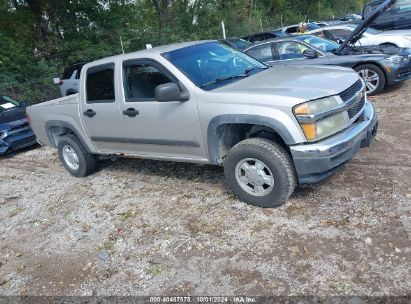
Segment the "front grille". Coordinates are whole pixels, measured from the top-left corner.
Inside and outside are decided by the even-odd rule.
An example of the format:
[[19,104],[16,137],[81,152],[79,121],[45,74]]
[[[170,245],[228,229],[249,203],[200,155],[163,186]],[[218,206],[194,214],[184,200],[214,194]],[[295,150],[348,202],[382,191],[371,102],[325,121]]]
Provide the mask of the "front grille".
[[[359,94],[361,94],[360,90],[363,88],[363,84],[361,80],[359,79],[358,81],[346,90],[339,94],[339,95],[344,102],[347,102],[354,98]],[[364,94],[361,99],[360,101],[356,102],[347,110],[349,117],[350,121],[352,119],[361,111],[365,104],[365,94]]]
[[20,125],[13,127],[10,129],[8,130],[11,131],[9,132],[18,130],[23,129],[29,127],[29,123],[27,122],[25,123],[24,123]]
[[339,95],[344,102],[345,102],[351,99],[363,86],[362,81],[359,79],[357,82],[346,90],[339,94]]
[[364,106],[365,104],[365,96],[363,96],[360,102],[356,103],[353,107],[349,108],[347,112],[348,112],[349,118],[352,119],[359,113]]

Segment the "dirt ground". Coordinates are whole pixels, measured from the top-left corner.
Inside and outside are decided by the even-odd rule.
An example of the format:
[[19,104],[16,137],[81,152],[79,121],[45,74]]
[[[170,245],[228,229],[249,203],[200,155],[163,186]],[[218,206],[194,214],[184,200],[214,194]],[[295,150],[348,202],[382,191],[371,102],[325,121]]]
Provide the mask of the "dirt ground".
[[12,157],[0,159],[0,295],[283,295],[405,295],[411,292],[411,81],[373,99],[379,113],[380,127],[377,139],[369,149],[362,150],[346,168],[322,184],[297,190],[291,199],[278,209],[261,209],[243,204],[232,195],[225,182],[222,169],[217,167],[128,159],[104,162],[99,172],[85,179],[77,179],[70,176],[60,163],[55,150],[41,147],[20,152]]

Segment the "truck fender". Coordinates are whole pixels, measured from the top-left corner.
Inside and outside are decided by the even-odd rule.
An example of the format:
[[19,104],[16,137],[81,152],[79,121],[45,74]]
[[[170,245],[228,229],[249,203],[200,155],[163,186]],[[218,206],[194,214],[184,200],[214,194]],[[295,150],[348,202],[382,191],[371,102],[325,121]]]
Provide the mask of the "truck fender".
[[91,149],[88,146],[83,138],[74,126],[67,122],[57,120],[47,121],[46,126],[47,134],[49,142],[53,145],[53,147],[57,148],[57,144],[54,139],[52,132],[52,128],[56,127],[60,127],[66,129],[76,135],[76,136],[82,144],[87,151],[87,152],[92,153]]
[[256,115],[241,114],[237,115],[233,114],[229,114],[225,115],[220,115],[215,117],[210,121],[207,132],[207,140],[209,160],[211,164],[219,165],[221,162],[218,157],[219,153],[218,143],[221,135],[218,131],[219,126],[226,124],[248,124],[259,125],[270,128],[277,133],[288,146],[296,144],[295,140],[291,134],[283,124],[279,121],[273,118]]

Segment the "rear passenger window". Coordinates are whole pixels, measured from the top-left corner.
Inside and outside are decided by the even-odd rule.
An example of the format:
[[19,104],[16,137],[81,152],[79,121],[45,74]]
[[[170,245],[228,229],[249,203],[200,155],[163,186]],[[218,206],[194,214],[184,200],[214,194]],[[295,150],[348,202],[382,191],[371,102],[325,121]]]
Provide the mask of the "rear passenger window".
[[124,63],[124,89],[126,101],[130,102],[141,101],[151,101],[155,100],[155,88],[159,85],[167,83],[174,82],[170,77],[168,77],[165,73],[155,66],[149,63],[145,64],[139,63]]
[[105,64],[107,65],[98,66],[90,68],[87,71],[86,89],[87,93],[87,103],[102,103],[113,102],[115,101],[114,78],[114,64]]

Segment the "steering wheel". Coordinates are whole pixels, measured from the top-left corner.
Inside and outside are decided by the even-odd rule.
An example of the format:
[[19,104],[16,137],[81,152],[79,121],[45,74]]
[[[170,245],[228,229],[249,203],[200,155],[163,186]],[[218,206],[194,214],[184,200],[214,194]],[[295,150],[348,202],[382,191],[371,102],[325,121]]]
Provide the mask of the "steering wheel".
[[246,65],[245,60],[240,57],[234,57],[232,60],[235,67],[239,67],[244,66]]

